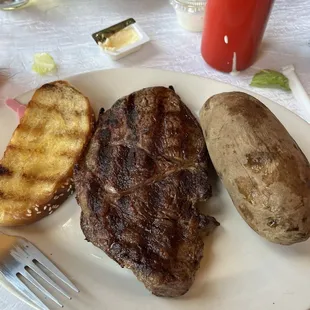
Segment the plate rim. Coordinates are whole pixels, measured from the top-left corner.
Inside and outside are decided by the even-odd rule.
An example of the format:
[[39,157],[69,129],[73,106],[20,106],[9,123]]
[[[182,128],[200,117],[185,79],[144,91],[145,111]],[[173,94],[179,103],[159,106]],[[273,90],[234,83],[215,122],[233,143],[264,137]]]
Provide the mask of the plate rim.
[[19,102],[20,98],[28,95],[43,85],[47,83],[51,83],[58,80],[66,80],[71,83],[70,80],[74,78],[80,78],[89,75],[93,74],[97,74],[102,72],[125,71],[137,70],[146,71],[154,71],[173,74],[189,76],[197,78],[197,79],[206,80],[220,84],[233,87],[237,89],[242,92],[252,95],[258,99],[266,106],[265,101],[272,105],[275,105],[287,112],[288,112],[298,119],[300,120],[310,127],[310,123],[309,123],[301,117],[291,110],[284,106],[260,94],[250,90],[245,89],[241,87],[233,85],[227,82],[219,81],[218,80],[192,73],[176,71],[158,68],[142,67],[122,67],[118,68],[113,68],[101,69],[80,73],[73,75],[66,76],[62,78],[54,79],[51,81],[41,84],[37,88],[33,88],[28,91],[22,93],[13,98]]

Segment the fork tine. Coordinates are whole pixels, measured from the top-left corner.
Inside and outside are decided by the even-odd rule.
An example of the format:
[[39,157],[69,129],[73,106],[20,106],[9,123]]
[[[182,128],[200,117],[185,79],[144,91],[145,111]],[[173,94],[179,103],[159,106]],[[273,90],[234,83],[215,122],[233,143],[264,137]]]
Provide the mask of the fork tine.
[[[24,264],[24,267],[28,266],[30,268],[35,272],[44,280],[56,289],[66,297],[71,300],[71,297],[60,287],[42,271],[39,267],[34,264],[33,260],[37,258],[37,253],[34,253],[36,249],[33,245],[33,250],[30,243],[26,246],[23,241],[22,239],[20,243],[18,247],[17,245],[14,250],[11,251],[11,255],[20,263]],[[24,269],[24,268],[17,270],[21,273],[23,273]]]
[[27,263],[28,267],[32,269],[35,272],[44,280],[49,284],[52,286],[62,294],[69,299],[71,299],[71,297],[57,284],[50,278],[37,266],[33,263]]
[[23,276],[36,287],[45,295],[52,300],[58,305],[61,307],[63,307],[63,305],[51,294],[31,275],[27,270],[23,270],[25,271],[19,273]]
[[51,261],[47,259],[45,255],[40,251],[31,243],[27,240],[25,239],[21,239],[20,243],[21,242],[25,248],[25,249],[29,254],[31,256],[39,262],[46,268],[51,272],[55,274],[58,278],[66,284],[76,292],[80,292],[79,291],[73,283],[55,266]]
[[1,272],[8,282],[13,285],[13,287],[17,290],[28,299],[41,309],[44,310],[50,310],[35,294],[31,292],[27,286],[15,275],[7,273]]

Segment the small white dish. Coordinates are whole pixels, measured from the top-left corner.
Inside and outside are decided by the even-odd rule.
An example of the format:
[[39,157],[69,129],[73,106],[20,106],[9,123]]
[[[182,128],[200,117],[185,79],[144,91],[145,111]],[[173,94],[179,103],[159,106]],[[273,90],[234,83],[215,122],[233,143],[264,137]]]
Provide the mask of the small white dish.
[[103,52],[107,54],[110,58],[114,60],[118,60],[124,57],[137,51],[146,43],[150,41],[150,39],[146,33],[143,30],[137,23],[135,23],[125,27],[128,28],[132,27],[137,33],[139,37],[137,41],[127,45],[119,49],[114,51],[112,50],[106,49],[98,44],[101,47]]

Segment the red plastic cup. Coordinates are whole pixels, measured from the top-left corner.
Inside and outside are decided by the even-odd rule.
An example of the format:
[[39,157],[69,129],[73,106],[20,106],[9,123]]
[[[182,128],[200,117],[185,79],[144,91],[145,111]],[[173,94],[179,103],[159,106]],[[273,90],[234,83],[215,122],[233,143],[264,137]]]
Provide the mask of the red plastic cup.
[[204,59],[211,67],[223,72],[233,72],[245,70],[253,64],[257,55],[273,4],[274,0],[208,0],[206,8],[201,52]]

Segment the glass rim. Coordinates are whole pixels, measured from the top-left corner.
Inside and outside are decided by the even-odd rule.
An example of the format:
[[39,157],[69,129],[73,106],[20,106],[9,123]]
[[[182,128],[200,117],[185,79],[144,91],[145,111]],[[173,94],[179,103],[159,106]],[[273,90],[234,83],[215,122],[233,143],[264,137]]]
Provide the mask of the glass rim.
[[206,1],[185,0],[170,0],[170,4],[176,9],[177,9],[190,13],[195,13],[203,11],[205,9]]

